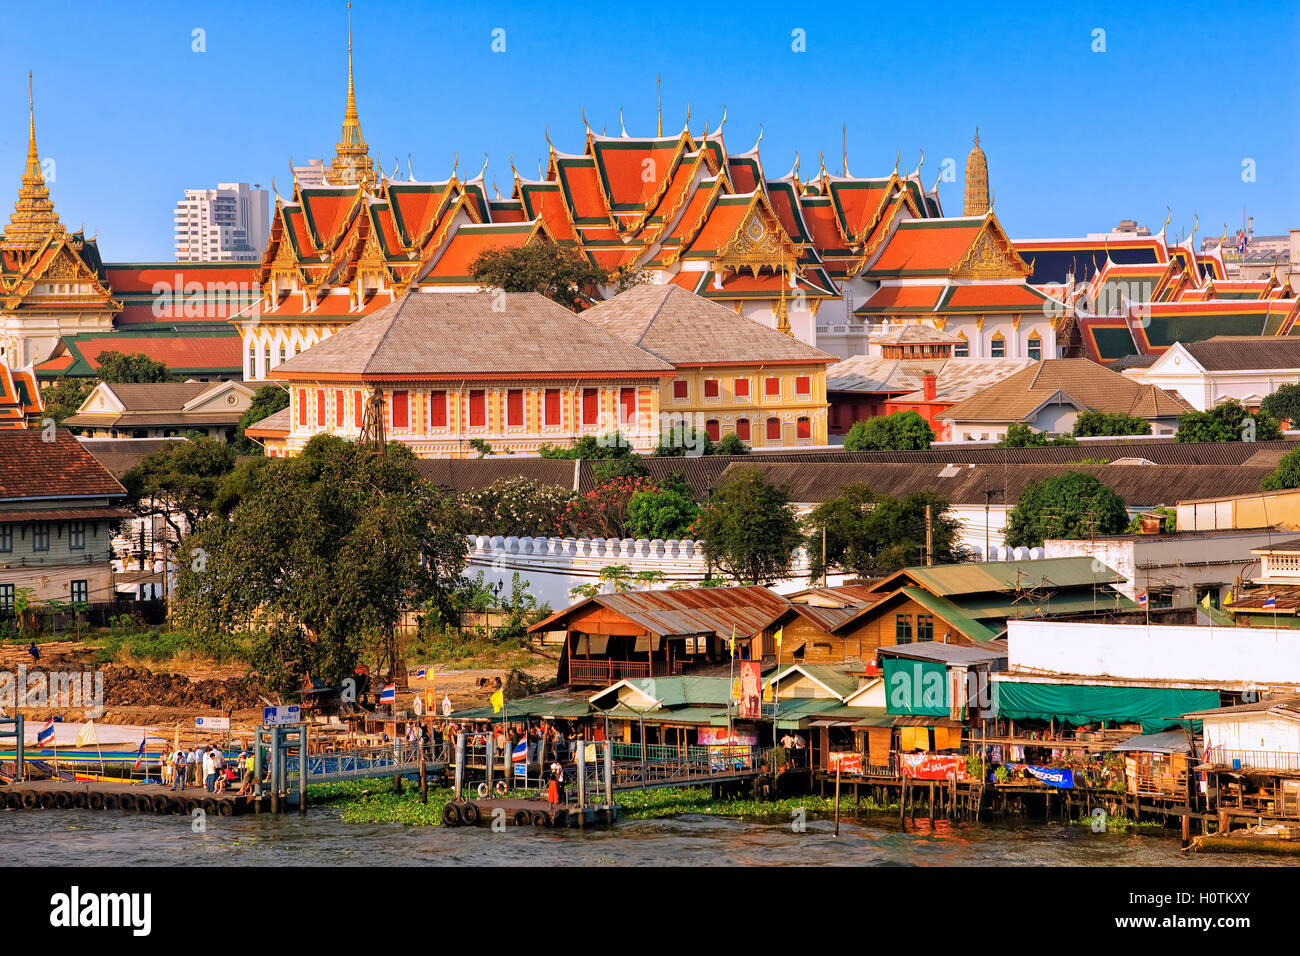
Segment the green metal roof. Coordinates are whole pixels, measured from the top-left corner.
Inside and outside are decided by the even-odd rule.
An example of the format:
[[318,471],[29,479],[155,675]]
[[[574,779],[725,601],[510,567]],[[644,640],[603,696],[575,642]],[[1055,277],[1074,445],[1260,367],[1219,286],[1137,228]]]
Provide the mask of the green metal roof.
[[978,620],[1033,619],[1049,615],[1109,610],[1126,611],[1139,609],[1137,603],[1117,592],[1096,594],[1089,590],[1076,590],[1063,594],[1047,594],[1035,600],[1026,599],[1016,603],[1009,603],[1005,594],[993,594],[967,597],[963,596],[955,601],[968,616]]
[[858,682],[857,677],[833,665],[819,664],[795,664],[782,673],[782,677],[797,668],[810,678],[824,685],[833,693],[842,699],[858,689]]
[[717,706],[703,707],[685,707],[668,710],[664,709],[649,711],[644,714],[632,708],[620,705],[607,711],[595,713],[597,717],[606,716],[612,719],[635,720],[643,720],[647,723],[666,724],[680,723],[704,726],[727,724],[727,713],[725,708],[720,711]]
[[1001,634],[1002,628],[994,629],[966,613],[962,607],[951,601],[933,594],[922,587],[906,587],[902,589],[906,595],[955,627],[970,639],[978,643],[994,640]]
[[[1011,591],[1020,588],[1060,588],[1087,587],[1097,584],[1124,582],[1125,577],[1087,556],[997,562],[978,562],[905,568],[897,574],[912,578],[940,597],[994,591]],[[888,588],[888,578],[880,587]]]

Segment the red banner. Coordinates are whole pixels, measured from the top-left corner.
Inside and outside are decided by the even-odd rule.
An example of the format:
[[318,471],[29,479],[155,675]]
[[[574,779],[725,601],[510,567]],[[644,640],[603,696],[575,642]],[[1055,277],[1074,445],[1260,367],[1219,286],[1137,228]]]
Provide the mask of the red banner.
[[854,752],[833,752],[828,754],[831,770],[839,769],[844,774],[862,775],[862,763],[861,754]]
[[963,776],[965,772],[966,760],[965,756],[942,756],[919,753],[919,754],[900,754],[904,776],[912,779],[935,780],[946,780],[956,776]]

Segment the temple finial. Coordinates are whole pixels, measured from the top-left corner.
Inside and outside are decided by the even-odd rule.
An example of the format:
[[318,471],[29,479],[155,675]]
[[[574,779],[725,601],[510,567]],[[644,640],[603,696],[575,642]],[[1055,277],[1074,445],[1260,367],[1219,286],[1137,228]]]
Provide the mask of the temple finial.
[[657,95],[657,136],[662,137],[663,133],[662,124],[662,105],[661,82],[661,76],[657,75],[656,79]]
[[332,174],[327,178],[331,185],[370,184],[375,178],[374,165],[368,153],[368,147],[362,135],[356,103],[352,51],[351,6],[350,1],[347,5],[348,29],[348,86],[343,125],[335,156],[330,168]]

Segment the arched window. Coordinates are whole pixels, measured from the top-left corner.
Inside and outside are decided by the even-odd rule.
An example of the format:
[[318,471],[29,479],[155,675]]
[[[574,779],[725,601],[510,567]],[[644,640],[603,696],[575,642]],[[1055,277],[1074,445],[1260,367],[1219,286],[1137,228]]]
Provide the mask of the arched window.
[[715,442],[720,439],[720,427],[718,419],[708,419],[705,424],[706,435],[710,440]]
[[1002,358],[1006,356],[1006,343],[1003,335],[999,332],[995,332],[990,342],[990,357],[997,358]]
[[1032,333],[1027,341],[1027,356],[1036,361],[1042,359],[1042,341],[1037,332]]
[[811,439],[812,435],[810,418],[806,416],[802,416],[797,419],[796,428],[796,435],[797,439]]
[[969,343],[964,333],[958,333],[958,341],[954,344],[953,357],[969,357],[970,352],[969,347]]
[[248,350],[248,366],[249,378],[253,379],[257,378],[256,358],[256,343],[250,342]]
[[264,347],[264,369],[269,372],[271,365],[271,347],[268,342]]
[[750,422],[747,418],[742,418],[737,420],[736,425],[736,434],[739,439],[746,442],[751,441]]
[[766,422],[766,440],[773,441],[779,442],[782,436],[781,431],[781,423],[778,417],[773,416],[768,418]]
[[283,342],[279,347],[279,362],[283,364],[286,360],[286,348]]

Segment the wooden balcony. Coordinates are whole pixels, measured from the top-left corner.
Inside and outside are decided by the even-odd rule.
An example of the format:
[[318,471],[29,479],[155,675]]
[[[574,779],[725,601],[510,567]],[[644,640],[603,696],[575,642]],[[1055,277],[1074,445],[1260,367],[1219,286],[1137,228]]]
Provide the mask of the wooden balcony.
[[683,666],[681,661],[671,662],[661,661],[647,662],[623,661],[608,659],[571,659],[568,668],[568,687],[605,687],[624,679],[646,677],[677,676],[683,674]]
[[1217,769],[1260,771],[1285,775],[1300,775],[1300,753],[1295,752],[1230,750],[1217,747],[1206,753],[1204,760]]

